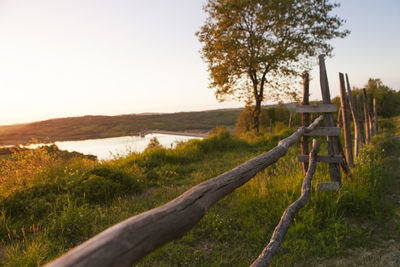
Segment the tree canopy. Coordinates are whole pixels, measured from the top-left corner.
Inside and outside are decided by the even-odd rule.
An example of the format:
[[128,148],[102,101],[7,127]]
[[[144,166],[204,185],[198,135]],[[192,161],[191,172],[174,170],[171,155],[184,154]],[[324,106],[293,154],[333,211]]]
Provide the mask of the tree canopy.
[[280,98],[285,95],[295,96],[294,84],[284,83],[286,77],[288,82],[310,66],[310,58],[322,53],[330,55],[333,48],[327,41],[337,37],[345,37],[350,31],[340,29],[345,21],[329,12],[340,5],[324,0],[209,0],[203,9],[208,16],[200,31],[196,33],[203,46],[201,52],[203,58],[207,64],[210,77],[210,87],[214,89],[217,99],[222,101],[229,97],[246,101],[252,107],[253,127],[258,130],[262,102],[265,98],[266,92],[269,98]]
[[[372,102],[374,97],[376,100],[377,112],[379,116],[385,117],[389,117],[396,116],[400,115],[400,91],[396,91],[393,89],[383,84],[380,78],[369,78],[367,83],[364,87],[366,90],[369,101],[370,107],[373,107]],[[357,95],[361,95],[363,98],[363,93],[362,88],[352,87],[352,93],[353,101],[355,101]],[[339,103],[340,105],[340,100],[337,96],[332,102]]]

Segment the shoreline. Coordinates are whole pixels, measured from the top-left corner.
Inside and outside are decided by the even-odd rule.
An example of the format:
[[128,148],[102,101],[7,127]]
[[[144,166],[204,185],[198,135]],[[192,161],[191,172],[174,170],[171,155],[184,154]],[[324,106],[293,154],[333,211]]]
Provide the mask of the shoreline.
[[144,131],[140,133],[140,136],[144,136],[150,134],[159,134],[176,135],[193,137],[201,137],[203,138],[208,137],[208,133],[192,132],[184,132],[174,131],[156,130],[147,130],[149,131]]

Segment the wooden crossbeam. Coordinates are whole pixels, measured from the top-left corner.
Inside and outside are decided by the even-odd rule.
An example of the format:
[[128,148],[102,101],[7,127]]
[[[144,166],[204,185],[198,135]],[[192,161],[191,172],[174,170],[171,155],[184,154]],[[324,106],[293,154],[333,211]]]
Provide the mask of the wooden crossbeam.
[[[318,155],[316,158],[317,162],[334,163],[339,163],[342,161],[343,157],[340,155]],[[301,162],[309,162],[309,156],[307,155],[298,155],[298,161]]]
[[296,106],[296,112],[299,113],[330,113],[337,112],[338,108],[337,105],[333,104],[322,104],[318,105],[312,105]]
[[318,127],[320,128],[315,128],[315,129],[309,132],[304,134],[306,136],[340,136],[341,132],[340,127]]

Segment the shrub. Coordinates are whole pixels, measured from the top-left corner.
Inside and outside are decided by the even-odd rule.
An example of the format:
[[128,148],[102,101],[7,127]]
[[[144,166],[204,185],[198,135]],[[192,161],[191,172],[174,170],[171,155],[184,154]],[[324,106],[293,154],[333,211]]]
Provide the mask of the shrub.
[[160,148],[162,147],[159,141],[156,137],[154,137],[150,139],[149,143],[146,148],[146,150],[150,150],[156,148]]
[[85,178],[81,183],[74,186],[74,193],[78,196],[84,196],[90,202],[95,203],[112,200],[117,196],[131,192],[140,192],[144,186],[144,180],[136,176],[124,168],[103,163],[105,164],[94,167],[85,174]]

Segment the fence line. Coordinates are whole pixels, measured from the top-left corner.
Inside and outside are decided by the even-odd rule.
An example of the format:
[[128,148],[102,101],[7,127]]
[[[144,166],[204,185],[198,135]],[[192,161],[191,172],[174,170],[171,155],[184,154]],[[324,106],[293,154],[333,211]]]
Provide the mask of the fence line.
[[277,146],[266,153],[260,155],[231,170],[191,188],[173,200],[161,206],[127,219],[109,228],[73,249],[54,261],[46,265],[47,267],[74,266],[94,266],[98,267],[107,266],[131,266],[146,255],[168,242],[180,237],[192,228],[205,214],[208,209],[219,200],[247,182],[259,172],[275,162],[286,154],[289,147],[297,142],[303,134],[313,130],[324,117],[320,116],[308,127],[300,127],[295,133],[279,142]]
[[[353,168],[350,122],[347,105],[349,105],[355,126],[355,140],[354,159],[358,152],[365,143],[369,143],[372,136],[377,133],[377,122],[376,99],[373,100],[373,114],[364,88],[364,118],[362,112],[360,97],[357,94],[357,107],[353,101],[349,81],[346,73],[346,83],[343,74],[339,72],[341,100],[341,110],[344,128],[346,153],[345,155],[340,140],[340,128],[337,127],[332,114],[337,111],[337,106],[331,103],[329,87],[323,54],[319,58],[321,91],[323,99],[323,105],[309,106],[309,80],[308,73],[303,73],[303,106],[296,107],[296,112],[302,113],[302,119],[303,127],[298,128],[296,132],[279,142],[277,146],[267,152],[256,157],[233,169],[199,184],[193,187],[176,198],[161,206],[132,217],[114,225],[66,253],[54,261],[47,264],[46,267],[65,266],[131,266],[148,254],[165,244],[182,236],[200,221],[208,209],[221,199],[246,183],[259,172],[274,163],[286,154],[290,146],[294,144],[302,137],[302,154],[298,158],[303,164],[304,178],[301,197],[290,205],[282,215],[280,222],[276,228],[270,241],[252,266],[268,266],[278,250],[296,212],[305,206],[310,196],[311,182],[318,161],[329,163],[331,179],[334,183],[322,183],[329,185],[331,189],[338,189],[341,182],[340,165],[345,173],[350,175],[349,165]],[[308,156],[308,136],[327,136],[328,146],[328,155],[317,156],[319,148],[318,142],[314,138],[312,150]],[[321,112],[325,114],[326,127],[315,128],[325,116],[319,116],[308,128],[310,113]],[[274,128],[270,120],[270,132]],[[318,190],[326,190],[321,187],[321,183]],[[289,120],[291,125],[292,113]],[[346,97],[346,84],[348,95]]]

